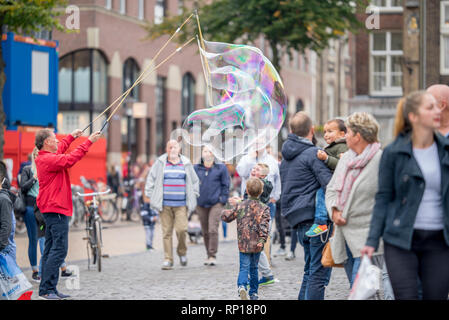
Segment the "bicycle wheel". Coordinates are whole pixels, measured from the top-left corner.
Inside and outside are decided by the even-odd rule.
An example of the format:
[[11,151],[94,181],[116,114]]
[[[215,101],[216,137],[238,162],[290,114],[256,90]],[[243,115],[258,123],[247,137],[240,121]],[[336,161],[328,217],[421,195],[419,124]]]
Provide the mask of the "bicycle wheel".
[[95,236],[95,240],[96,244],[95,249],[95,259],[97,264],[97,268],[98,272],[101,272],[101,246],[102,242],[101,235],[101,223],[98,219],[94,224]]
[[99,213],[103,222],[111,223],[115,222],[118,218],[119,217],[118,210],[116,203],[112,200],[102,200],[99,205]]

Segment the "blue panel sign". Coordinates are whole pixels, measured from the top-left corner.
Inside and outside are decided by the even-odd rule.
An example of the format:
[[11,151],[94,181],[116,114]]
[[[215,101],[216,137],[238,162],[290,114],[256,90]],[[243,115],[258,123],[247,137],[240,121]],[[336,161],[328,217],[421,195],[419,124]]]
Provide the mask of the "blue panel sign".
[[6,116],[6,126],[8,130],[15,130],[19,126],[57,127],[58,99],[58,42],[41,40],[35,41],[31,38],[14,35],[13,33],[7,33],[6,37],[4,36],[1,42],[3,53],[3,58],[6,64],[5,71],[6,77],[6,81],[3,92],[3,103]]

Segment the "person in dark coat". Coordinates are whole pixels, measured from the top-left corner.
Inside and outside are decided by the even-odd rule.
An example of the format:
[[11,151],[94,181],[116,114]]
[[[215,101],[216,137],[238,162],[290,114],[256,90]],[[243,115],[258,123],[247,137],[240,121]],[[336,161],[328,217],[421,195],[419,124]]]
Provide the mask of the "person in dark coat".
[[313,224],[315,213],[315,199],[317,191],[321,188],[325,189],[332,176],[332,172],[325,163],[317,158],[318,148],[313,144],[314,130],[310,117],[305,112],[298,112],[291,119],[289,124],[291,132],[282,147],[283,160],[280,167],[280,172],[282,185],[281,206],[281,212],[293,228],[297,229],[299,242],[304,248],[305,267],[303,280],[298,299],[303,300],[323,300],[325,287],[329,283],[331,268],[324,268],[321,264],[322,251],[326,242],[322,242],[319,237],[309,238],[305,234]]
[[230,177],[226,166],[215,162],[215,158],[212,152],[207,147],[203,147],[201,163],[194,165],[194,169],[200,181],[200,195],[197,200],[197,204],[196,211],[200,220],[202,232],[207,253],[207,258],[204,263],[206,265],[216,265],[216,256],[218,248],[218,231],[221,218],[221,213],[229,197],[229,193]]

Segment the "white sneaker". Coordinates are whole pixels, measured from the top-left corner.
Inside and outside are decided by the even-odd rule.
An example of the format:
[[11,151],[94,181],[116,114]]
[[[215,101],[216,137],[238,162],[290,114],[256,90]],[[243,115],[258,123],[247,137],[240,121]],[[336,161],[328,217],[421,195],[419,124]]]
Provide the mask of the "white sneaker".
[[209,266],[213,266],[216,265],[216,259],[212,257],[211,256],[208,260],[208,264]]
[[290,261],[295,259],[296,258],[294,252],[292,252],[290,251],[285,258],[285,260]]
[[167,260],[166,259],[163,263],[162,268],[162,270],[172,270],[173,268],[173,263]]
[[279,256],[285,256],[287,254],[285,250],[285,249],[280,248],[276,251],[277,252],[273,254],[274,257]]
[[187,257],[185,256],[180,256],[180,262],[181,266],[186,266],[187,264]]
[[204,261],[204,265],[207,265],[205,266],[209,265],[209,258],[208,258]]
[[240,295],[241,300],[248,300],[248,295],[246,290],[244,286],[240,286],[238,289],[239,297]]

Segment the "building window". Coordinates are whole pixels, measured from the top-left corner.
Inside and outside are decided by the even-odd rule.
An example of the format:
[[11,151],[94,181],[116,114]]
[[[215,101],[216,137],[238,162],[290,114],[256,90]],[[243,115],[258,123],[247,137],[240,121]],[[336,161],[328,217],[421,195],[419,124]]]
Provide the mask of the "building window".
[[119,9],[120,14],[121,14],[125,15],[126,13],[126,0],[120,0],[120,11]]
[[379,8],[379,12],[390,13],[403,12],[402,1],[403,0],[373,0],[372,2],[371,0],[371,5]]
[[387,32],[383,33],[374,33],[370,35],[370,47],[371,51],[370,64],[370,89],[372,95],[401,96],[402,94],[402,66],[401,61],[403,53],[402,48],[402,33],[398,32]]
[[440,44],[441,52],[440,56],[441,56],[440,62],[441,74],[444,75],[449,75],[449,1],[441,1],[441,24],[440,29],[441,35]]
[[182,85],[182,121],[184,121],[188,115],[189,115],[194,111],[195,103],[195,81],[191,73],[187,73],[183,76]]
[[[138,77],[140,73],[140,69],[136,61],[132,58],[128,58],[125,62],[123,68],[123,90],[124,92],[130,88],[134,84]],[[132,89],[132,90],[127,99],[131,99],[134,101],[139,101],[139,84]]]
[[159,156],[165,152],[165,145],[164,145],[166,137],[166,115],[165,117],[166,109],[166,78],[159,76],[157,78],[156,90],[155,94],[156,98],[156,133],[157,131],[156,138],[156,152]]
[[107,104],[107,90],[108,86],[107,67],[107,63],[103,54],[99,51],[95,49],[83,49],[68,54],[60,58],[59,65],[59,108],[63,111],[73,110],[84,111],[103,111]]
[[302,99],[299,99],[296,104],[296,112],[304,111],[304,104]]
[[328,119],[333,119],[334,117],[334,111],[335,107],[334,100],[335,102],[334,88],[332,85],[328,85],[327,90],[327,95],[326,93],[327,98],[328,112]]
[[182,14],[184,6],[184,1],[182,0],[178,0],[178,13],[179,15]]
[[166,6],[165,0],[156,0],[155,8],[154,13],[155,16],[154,19],[155,24],[159,24],[162,23],[163,19],[164,19]]
[[139,0],[139,5],[138,10],[139,8],[138,17],[140,20],[144,20],[145,16],[145,11],[144,13],[145,9],[144,0]]
[[105,3],[105,8],[109,10],[113,9],[112,8],[112,0],[106,0]]

